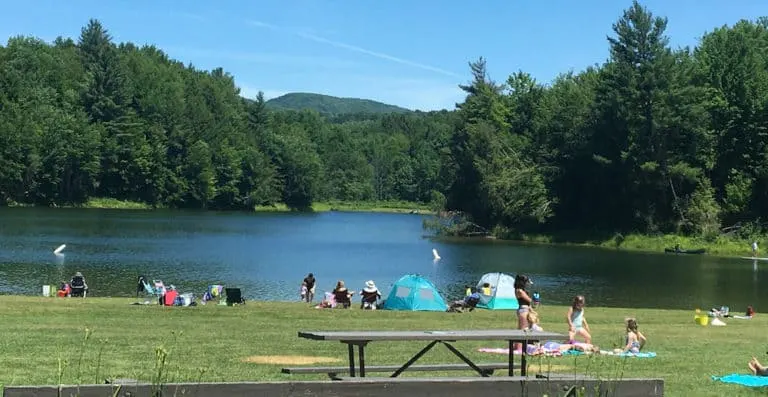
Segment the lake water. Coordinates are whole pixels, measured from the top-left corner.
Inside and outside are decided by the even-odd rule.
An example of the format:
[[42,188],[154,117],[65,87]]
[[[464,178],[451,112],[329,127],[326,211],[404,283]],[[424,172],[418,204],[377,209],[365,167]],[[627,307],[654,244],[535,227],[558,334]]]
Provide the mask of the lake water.
[[[298,300],[298,286],[307,272],[314,272],[318,280],[318,295],[333,288],[337,279],[344,279],[351,290],[360,290],[367,279],[374,279],[384,295],[401,275],[414,272],[429,277],[449,300],[463,293],[462,285],[473,284],[486,272],[527,273],[535,282],[530,291],[540,291],[543,303],[566,304],[577,292],[586,295],[589,305],[622,307],[703,308],[725,305],[741,312],[749,303],[758,309],[768,306],[768,290],[759,288],[768,278],[766,263],[754,264],[751,260],[663,254],[634,253],[592,248],[534,245],[494,241],[434,241],[424,238],[419,215],[328,212],[316,214],[254,214],[205,212],[7,208],[0,209],[0,294],[40,294],[42,284],[56,284],[68,280],[75,271],[84,272],[93,296],[135,296],[136,278],[140,274],[175,285],[181,292],[204,292],[206,285],[218,283],[242,288],[245,298],[261,300]],[[68,244],[62,257],[51,253],[59,244]],[[436,247],[442,259],[434,264],[431,250]]]

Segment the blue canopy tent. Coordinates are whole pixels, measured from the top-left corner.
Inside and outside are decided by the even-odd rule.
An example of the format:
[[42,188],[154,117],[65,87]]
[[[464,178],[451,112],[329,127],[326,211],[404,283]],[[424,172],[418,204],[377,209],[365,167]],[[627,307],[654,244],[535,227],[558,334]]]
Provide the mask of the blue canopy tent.
[[383,309],[390,310],[425,311],[447,311],[447,305],[433,284],[427,279],[417,275],[405,275],[395,282],[383,306]]
[[483,275],[477,285],[478,290],[482,291],[482,286],[486,283],[490,285],[491,293],[488,295],[483,294],[477,307],[493,310],[516,310],[519,306],[515,295],[514,282],[516,277],[502,273],[488,273]]

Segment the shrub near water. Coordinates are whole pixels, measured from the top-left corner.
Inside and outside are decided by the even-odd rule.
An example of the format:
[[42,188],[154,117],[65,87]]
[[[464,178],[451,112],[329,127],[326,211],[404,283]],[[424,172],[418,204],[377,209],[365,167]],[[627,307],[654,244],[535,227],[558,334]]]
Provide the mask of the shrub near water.
[[[0,310],[5,330],[0,351],[0,370],[7,385],[102,383],[104,378],[133,378],[153,383],[215,381],[252,381],[326,379],[324,375],[290,376],[279,373],[282,365],[274,357],[317,357],[327,361],[337,359],[339,364],[320,364],[346,366],[347,350],[339,343],[298,339],[299,330],[436,330],[510,328],[516,326],[512,312],[479,310],[462,314],[348,310],[317,310],[300,303],[248,302],[245,306],[227,307],[212,305],[184,307],[135,306],[130,299],[114,298],[67,299],[5,296],[0,298]],[[637,317],[642,332],[649,338],[647,350],[659,353],[657,358],[578,357],[536,358],[529,360],[533,372],[557,372],[587,374],[607,379],[643,377],[664,378],[667,396],[691,396],[754,395],[753,390],[712,382],[708,376],[744,372],[750,356],[764,357],[765,348],[757,342],[763,339],[768,318],[760,315],[751,320],[728,320],[727,327],[703,327],[693,324],[694,311],[604,308],[588,307],[587,312],[595,343],[605,350],[618,346],[624,331],[623,318]],[[402,364],[423,347],[425,343],[403,343],[379,342],[368,345],[366,358],[369,364]],[[457,347],[479,363],[505,361],[505,356],[476,352],[478,347],[506,347],[502,341],[456,342]],[[566,332],[564,316],[567,307],[544,306],[539,310],[545,330]],[[445,348],[436,348],[419,361],[426,363],[458,363],[458,359]],[[451,372],[434,376],[472,376],[473,372]],[[274,364],[261,364],[266,360],[253,360],[254,356],[271,356]],[[415,371],[406,376],[425,376]]]

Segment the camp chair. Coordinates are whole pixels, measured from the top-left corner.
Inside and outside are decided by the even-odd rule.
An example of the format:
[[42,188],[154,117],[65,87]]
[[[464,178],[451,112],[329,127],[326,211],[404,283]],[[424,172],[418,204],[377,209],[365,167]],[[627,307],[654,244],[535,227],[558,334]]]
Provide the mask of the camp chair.
[[472,297],[470,296],[460,301],[456,301],[451,304],[446,311],[454,313],[461,313],[465,310],[470,311],[468,312],[474,311],[481,299],[477,297]]
[[161,306],[164,304],[163,298],[166,293],[167,289],[164,284],[162,280],[152,280],[152,286],[145,282],[144,287],[148,294],[156,298]]
[[85,291],[87,290],[85,282],[84,277],[80,276],[73,276],[70,282],[70,297],[81,297],[85,298],[87,292]]
[[150,296],[154,298],[158,298],[162,297],[165,293],[165,287],[162,281],[153,279],[151,283],[145,276],[139,276],[138,279],[136,288],[137,300],[138,300],[141,293],[143,292]]
[[244,300],[242,297],[240,288],[225,288],[226,302],[226,306],[231,306],[235,304],[244,304]]
[[468,308],[470,312],[474,310],[480,302],[480,298],[474,297],[470,297],[466,299],[465,304],[465,308]]

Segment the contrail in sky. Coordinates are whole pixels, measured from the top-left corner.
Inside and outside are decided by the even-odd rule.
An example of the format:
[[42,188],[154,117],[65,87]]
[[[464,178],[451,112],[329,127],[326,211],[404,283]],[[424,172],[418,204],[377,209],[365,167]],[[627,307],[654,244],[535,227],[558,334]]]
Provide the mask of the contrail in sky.
[[320,36],[298,31],[290,30],[274,25],[258,21],[247,21],[250,25],[291,34],[301,37],[305,39],[347,50],[402,64],[442,74],[448,76],[461,78],[462,76],[456,73],[443,69],[378,52],[349,44],[328,39]]

